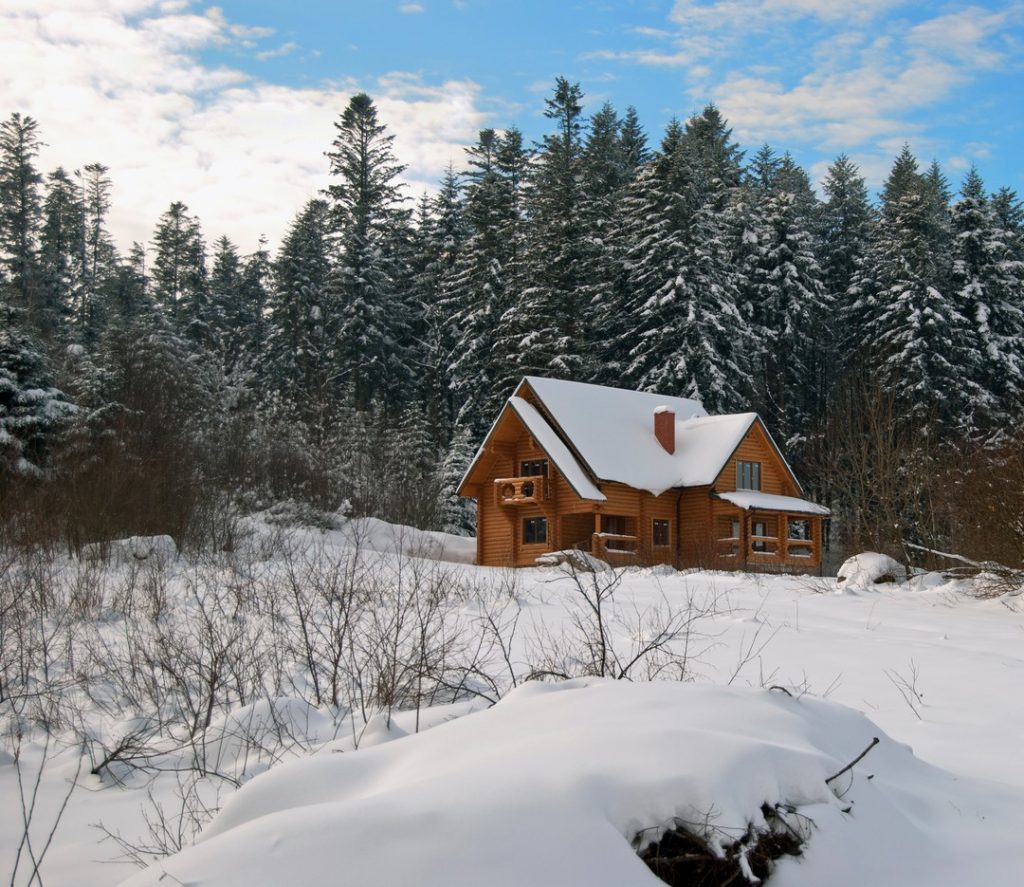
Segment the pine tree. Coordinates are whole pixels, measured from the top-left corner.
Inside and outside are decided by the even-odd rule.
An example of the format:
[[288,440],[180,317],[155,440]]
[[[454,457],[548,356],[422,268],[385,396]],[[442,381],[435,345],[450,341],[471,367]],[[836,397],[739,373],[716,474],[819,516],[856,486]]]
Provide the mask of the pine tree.
[[695,398],[713,412],[734,407],[743,399],[739,389],[744,377],[736,358],[745,345],[745,327],[737,309],[734,281],[728,270],[729,258],[716,205],[721,180],[703,165],[702,152],[687,140],[684,128],[673,120],[667,130],[657,157],[639,173],[623,206],[623,222],[619,233],[628,294],[614,313],[619,319],[615,348],[623,359],[622,378],[634,387]]
[[41,218],[41,204],[39,190],[42,179],[35,166],[40,146],[37,123],[33,118],[14,112],[0,126],[0,267],[6,272],[7,285],[13,304],[28,312],[29,322],[35,324],[36,315],[44,312],[37,303],[39,297],[38,274],[38,241]]
[[335,126],[336,136],[328,156],[335,183],[328,187],[338,244],[337,255],[331,277],[331,287],[339,312],[339,364],[349,378],[357,407],[363,409],[377,396],[398,397],[410,373],[400,346],[405,334],[399,305],[398,280],[403,272],[396,262],[395,250],[406,236],[409,212],[402,207],[401,187],[397,179],[405,167],[395,160],[392,146],[394,138],[379,121],[375,105],[367,94],[354,95]]
[[855,297],[845,319],[858,330],[857,345],[867,355],[881,384],[894,392],[905,423],[967,431],[973,426],[973,406],[982,393],[976,384],[978,355],[971,347],[972,334],[969,321],[962,315],[947,289],[949,280],[948,253],[936,253],[937,245],[949,239],[938,209],[941,201],[935,177],[922,176],[910,150],[906,146],[896,160],[882,192],[882,211],[875,238],[861,270],[857,273],[852,290]]
[[338,326],[340,314],[330,283],[330,248],[331,225],[329,205],[323,200],[311,200],[297,216],[286,234],[274,266],[274,287],[268,304],[267,343],[263,372],[264,384],[285,403],[292,406],[300,418],[321,435],[326,435],[343,395],[343,370],[339,356]]
[[153,297],[157,305],[185,332],[198,342],[207,342],[208,289],[204,245],[198,220],[189,214],[187,205],[175,201],[161,217],[154,234],[153,243],[156,251],[151,272]]
[[579,85],[558,77],[553,96],[546,100],[545,116],[556,123],[556,131],[544,137],[543,145],[529,177],[528,203],[530,237],[526,285],[503,320],[505,346],[516,375],[542,375],[563,378],[581,378],[587,369],[586,286],[589,247],[582,182],[582,92]]
[[43,208],[43,223],[41,235],[40,264],[42,294],[37,325],[45,341],[52,341],[62,329],[77,293],[83,287],[85,243],[85,213],[77,187],[63,168],[58,168],[47,177],[47,188]]
[[461,188],[453,167],[449,166],[436,197],[421,200],[419,219],[414,235],[413,305],[410,312],[417,320],[412,349],[417,398],[424,406],[426,415],[434,429],[434,444],[447,446],[454,422],[455,405],[452,396],[450,370],[457,332],[451,321],[451,314],[458,309],[454,305],[458,274],[457,269],[465,243],[469,234],[461,200]]
[[85,165],[82,179],[84,226],[82,269],[82,284],[72,309],[72,316],[79,341],[92,348],[98,340],[105,322],[107,291],[115,270],[117,258],[112,239],[107,231],[106,220],[111,205],[110,194],[112,186],[107,167],[99,163]]
[[62,392],[53,385],[51,374],[38,343],[22,329],[17,309],[0,304],[0,485],[14,476],[38,477],[43,474],[47,460],[62,430],[76,410]]
[[988,431],[1004,428],[1024,408],[1024,306],[1021,295],[1024,291],[1024,261],[1014,256],[1012,240],[998,218],[992,202],[987,198],[982,180],[976,169],[972,168],[965,179],[959,201],[952,207],[952,286],[958,310],[972,326],[973,340],[971,347],[980,359],[976,379],[983,396],[976,405],[978,422]]
[[467,149],[468,169],[465,173],[464,212],[469,234],[459,253],[445,297],[445,313],[449,317],[454,346],[449,370],[453,400],[457,405],[456,426],[469,429],[471,439],[480,440],[500,405],[518,379],[512,357],[514,344],[508,339],[509,314],[520,286],[525,253],[522,184],[528,160],[519,131],[512,129],[501,135],[490,129],[481,131],[476,145]]

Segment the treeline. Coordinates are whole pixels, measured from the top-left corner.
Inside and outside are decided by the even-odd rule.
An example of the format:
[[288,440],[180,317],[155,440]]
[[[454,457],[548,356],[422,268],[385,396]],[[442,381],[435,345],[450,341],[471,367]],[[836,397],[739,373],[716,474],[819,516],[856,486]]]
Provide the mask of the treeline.
[[989,192],[972,169],[956,194],[937,163],[923,167],[904,147],[874,203],[855,164],[842,155],[829,168],[819,197],[794,159],[765,146],[747,159],[716,107],[672,124],[652,146],[632,108],[622,117],[609,104],[585,119],[580,87],[560,78],[545,106],[551,133],[531,148],[517,129],[482,131],[461,167],[446,170],[437,193],[409,208],[389,135],[369,96],[355,95],[339,118],[328,154],[332,185],[301,208],[273,256],[265,243],[246,256],[225,236],[209,247],[186,205],[174,202],[159,221],[150,246],[119,256],[106,225],[112,192],[106,166],[39,174],[37,122],[14,113],[0,127],[0,302],[0,471],[7,533],[75,544],[132,532],[168,532],[201,545],[216,537],[225,512],[287,500],[467,532],[474,518],[453,487],[504,399],[523,374],[555,376],[700,398],[710,412],[755,409],[764,417],[813,495],[834,506],[848,547],[971,546],[973,554],[1020,561],[1016,502],[999,481],[1015,462],[1024,394],[1024,210],[1012,190]]

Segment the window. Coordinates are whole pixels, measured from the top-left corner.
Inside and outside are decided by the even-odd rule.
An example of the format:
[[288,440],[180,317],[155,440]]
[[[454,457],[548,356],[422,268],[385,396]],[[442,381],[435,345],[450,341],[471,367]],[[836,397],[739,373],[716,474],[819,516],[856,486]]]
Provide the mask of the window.
[[736,482],[737,490],[750,490],[759,491],[761,488],[761,463],[757,462],[753,462],[737,461],[737,473]]
[[788,538],[792,540],[811,540],[810,521],[806,519],[798,519],[790,518],[788,521]]
[[545,543],[547,540],[547,522],[545,517],[536,517],[534,518],[525,518],[523,521],[523,544],[532,544]]
[[[752,526],[752,531],[751,535],[755,537],[762,537],[767,536],[767,527],[765,522],[755,521]],[[752,550],[756,552],[764,552],[767,550],[765,541],[756,541],[752,543]]]
[[521,464],[521,477],[534,476],[542,476],[547,477],[548,473],[548,464],[547,460],[534,460],[530,461],[523,461]]

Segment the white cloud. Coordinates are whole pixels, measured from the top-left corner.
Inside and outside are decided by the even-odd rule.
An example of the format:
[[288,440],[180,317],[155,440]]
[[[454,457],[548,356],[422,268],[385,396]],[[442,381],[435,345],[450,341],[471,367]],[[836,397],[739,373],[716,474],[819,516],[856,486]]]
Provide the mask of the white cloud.
[[783,19],[811,18],[831,22],[867,21],[892,8],[906,4],[907,0],[859,0],[854,4],[837,0],[676,0],[669,18],[680,26],[718,30],[728,28],[755,29]]
[[120,244],[149,240],[155,221],[173,200],[182,200],[199,216],[209,240],[226,232],[244,250],[254,248],[260,233],[277,243],[295,212],[328,181],[325,153],[334,135],[333,123],[355,91],[365,90],[375,98],[381,119],[395,135],[395,151],[406,164],[410,195],[432,186],[449,160],[461,161],[462,149],[486,123],[479,87],[468,80],[429,84],[412,75],[396,73],[369,83],[347,78],[309,88],[295,88],[258,81],[235,69],[202,65],[197,53],[211,46],[236,45],[270,36],[270,29],[234,25],[217,9],[197,13],[176,0],[53,0],[41,11],[36,0],[6,0],[0,12],[0,58],[4,58],[5,76],[0,82],[0,114],[17,110],[38,119],[44,143],[39,165],[44,172],[63,164],[69,171],[96,160],[110,166],[114,187],[111,227]]
[[256,53],[256,57],[263,60],[280,57],[287,55],[299,48],[299,44],[291,41],[287,41],[272,49],[260,51]]
[[414,2],[400,4],[399,11],[404,14],[419,14],[425,12],[425,8],[422,4]]
[[581,58],[588,60],[604,60],[633,62],[639,64],[657,67],[682,67],[693,63],[694,57],[688,53],[682,52],[667,53],[654,50],[598,50],[582,54]]

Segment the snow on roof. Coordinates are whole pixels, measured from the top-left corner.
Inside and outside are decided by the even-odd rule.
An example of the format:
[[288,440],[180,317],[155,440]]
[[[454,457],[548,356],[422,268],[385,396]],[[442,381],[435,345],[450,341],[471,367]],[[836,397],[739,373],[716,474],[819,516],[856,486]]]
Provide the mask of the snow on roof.
[[[527,377],[526,381],[595,476],[601,480],[619,482],[657,495],[673,487],[707,485],[713,482],[757,417],[754,413],[709,417],[699,401],[567,381]],[[668,409],[676,414],[676,452],[668,454],[654,436],[654,414]]]
[[536,442],[544,451],[575,491],[582,499],[601,501],[607,499],[590,479],[566,446],[535,407],[520,397],[512,396],[508,401]]
[[752,508],[762,510],[800,513],[827,516],[831,513],[828,508],[809,501],[797,498],[770,494],[754,491],[736,491],[734,492],[720,492],[716,494],[721,498],[747,510]]

